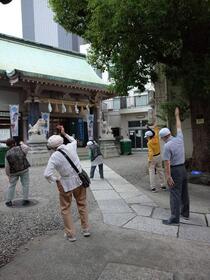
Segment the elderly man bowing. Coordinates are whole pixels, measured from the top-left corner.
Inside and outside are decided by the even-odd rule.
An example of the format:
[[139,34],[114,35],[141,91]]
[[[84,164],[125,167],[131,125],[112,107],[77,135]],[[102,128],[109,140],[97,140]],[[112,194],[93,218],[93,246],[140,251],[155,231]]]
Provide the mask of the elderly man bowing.
[[187,178],[187,173],[185,167],[185,155],[183,135],[181,127],[181,123],[179,115],[179,108],[175,108],[175,113],[177,133],[176,137],[172,137],[170,130],[167,128],[163,128],[159,131],[159,135],[161,139],[165,142],[164,146],[163,155],[163,159],[165,162],[166,177],[170,192],[170,199],[171,217],[167,220],[163,220],[163,224],[170,225],[178,225],[180,220],[180,207],[181,209],[181,214],[185,219],[189,219],[189,200]]

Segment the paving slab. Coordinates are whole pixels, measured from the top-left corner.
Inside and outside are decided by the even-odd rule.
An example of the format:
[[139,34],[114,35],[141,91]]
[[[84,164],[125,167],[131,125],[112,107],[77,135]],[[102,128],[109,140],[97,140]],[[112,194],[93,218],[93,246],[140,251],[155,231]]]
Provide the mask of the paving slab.
[[158,207],[154,209],[152,216],[152,218],[163,220],[161,219],[168,219],[171,215],[171,211],[168,209],[166,209]]
[[206,242],[210,243],[210,228],[208,227],[193,226],[193,225],[180,224],[179,231],[179,238],[183,239],[194,240],[199,241]]
[[133,213],[132,209],[121,199],[115,199],[117,200],[112,199],[114,200],[99,200],[97,201],[100,209],[103,213]]
[[129,182],[121,177],[121,176],[118,175],[117,177],[115,174],[113,178],[107,177],[111,185],[112,185],[117,187],[124,184],[129,184]]
[[130,190],[132,191],[128,190],[124,190],[126,191],[118,192],[120,196],[124,199],[134,197],[139,195],[143,195],[142,193],[137,190]]
[[106,171],[106,174],[104,171],[104,174],[106,177],[107,178],[110,180],[114,180],[113,181],[121,179],[122,180],[125,182],[125,181],[128,182],[118,174],[113,171]]
[[120,185],[114,184],[113,187],[117,192],[124,192],[128,191],[132,192],[139,191],[137,192],[144,194],[136,189],[138,188],[135,188],[132,184],[128,183],[123,183],[125,184],[118,184]]
[[178,230],[178,226],[171,226],[163,225],[161,220],[155,219],[148,217],[137,216],[129,222],[122,227],[127,228],[129,228],[148,232],[153,233],[170,236],[177,237]]
[[173,273],[161,271],[154,269],[153,269],[142,267],[132,265],[113,263],[108,263],[104,270],[98,279],[99,280],[108,280],[112,279],[117,280],[165,280],[173,280]]
[[113,190],[113,188],[111,186],[108,182],[109,181],[103,180],[104,181],[100,180],[102,181],[97,180],[96,182],[96,180],[92,180],[91,183],[90,187],[92,191],[93,190],[102,190],[109,189]]
[[152,210],[153,212],[153,207],[151,206],[144,206],[137,204],[132,204],[134,205],[130,205],[133,210],[138,214],[136,215],[145,216],[149,216],[147,217],[151,216]]
[[140,195],[142,194],[131,197],[127,197],[123,198],[126,202],[126,203],[130,204],[137,203],[144,205],[151,206],[157,206],[157,204],[147,196],[145,195]]
[[113,190],[94,190],[96,191],[92,191],[92,192],[94,196],[97,201],[102,200],[112,200],[121,199],[121,197]]
[[190,219],[188,220],[186,220],[181,217],[180,218],[180,222],[182,223],[194,225],[205,226],[207,226],[205,216],[204,214],[194,213],[190,213]]
[[[190,219],[188,220],[186,220],[181,217],[180,218],[180,222],[182,223],[189,224],[193,225],[206,226],[206,222],[204,214],[192,213],[190,213]],[[169,209],[165,209],[159,207],[154,209],[152,217],[156,219],[168,219],[171,215],[171,211]]]
[[108,213],[103,213],[103,219],[104,223],[111,225],[120,226],[124,225],[126,223],[136,216],[136,214],[134,213],[126,213],[114,214],[110,213],[106,214]]

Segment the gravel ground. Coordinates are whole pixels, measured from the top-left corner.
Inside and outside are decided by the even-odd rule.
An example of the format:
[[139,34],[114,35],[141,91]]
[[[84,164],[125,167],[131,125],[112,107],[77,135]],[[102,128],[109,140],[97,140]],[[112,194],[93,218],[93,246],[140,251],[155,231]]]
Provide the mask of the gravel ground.
[[147,189],[149,185],[149,181],[147,163],[147,153],[145,152],[137,152],[139,153],[134,153],[131,155],[124,155],[119,157],[107,159],[105,159],[105,164],[106,164],[116,172],[119,174],[131,183],[137,187],[143,186],[146,190]]
[[[30,169],[30,198],[40,201],[37,205],[31,207],[13,208],[7,208],[4,204],[4,198],[8,183],[3,168],[0,169],[0,210],[1,214],[0,225],[0,267],[4,265],[10,261],[19,247],[35,237],[47,234],[53,233],[54,230],[63,230],[63,222],[60,213],[58,195],[54,185],[50,185],[43,177],[44,167],[34,167]],[[94,200],[92,194],[88,191],[89,208],[90,212],[94,205]],[[72,215],[75,221],[78,219],[78,215],[75,203],[72,203]],[[16,198],[22,198],[21,193],[21,187],[19,182],[16,189]]]

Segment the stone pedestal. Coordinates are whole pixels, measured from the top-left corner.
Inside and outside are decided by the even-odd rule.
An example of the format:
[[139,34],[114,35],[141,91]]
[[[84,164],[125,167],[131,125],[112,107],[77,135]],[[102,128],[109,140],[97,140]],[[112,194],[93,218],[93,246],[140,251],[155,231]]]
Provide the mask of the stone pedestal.
[[119,152],[115,143],[115,142],[114,138],[107,138],[103,139],[104,138],[100,139],[99,144],[100,142],[100,149],[105,159],[106,158],[117,157],[119,156]]
[[37,166],[46,165],[50,156],[50,154],[46,146],[47,142],[47,141],[43,135],[32,135],[34,136],[30,137],[27,143],[30,148],[27,157],[32,167],[33,166]]

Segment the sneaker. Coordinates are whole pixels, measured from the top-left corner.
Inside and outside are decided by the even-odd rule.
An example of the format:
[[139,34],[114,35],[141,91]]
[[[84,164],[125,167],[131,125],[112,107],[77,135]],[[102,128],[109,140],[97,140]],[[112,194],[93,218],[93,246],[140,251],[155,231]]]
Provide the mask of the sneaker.
[[90,233],[89,229],[84,229],[83,228],[82,233],[84,237],[89,237],[90,235]]
[[75,242],[76,241],[76,237],[74,236],[66,235],[68,234],[64,233],[64,237],[69,241],[71,242]]
[[155,187],[154,187],[150,190],[154,193],[158,192],[157,191]]
[[8,207],[12,207],[13,206],[12,201],[9,201],[4,204]]
[[189,215],[188,217],[181,215],[181,219],[182,218],[185,220],[189,220]]
[[161,186],[160,189],[164,191],[168,190],[167,189],[167,187],[165,186]]
[[173,220],[169,219],[170,220],[162,220],[162,223],[165,225],[171,225],[175,226],[179,225],[179,222],[177,222]]
[[22,205],[25,206],[29,205],[30,203],[30,201],[28,200],[23,200]]

